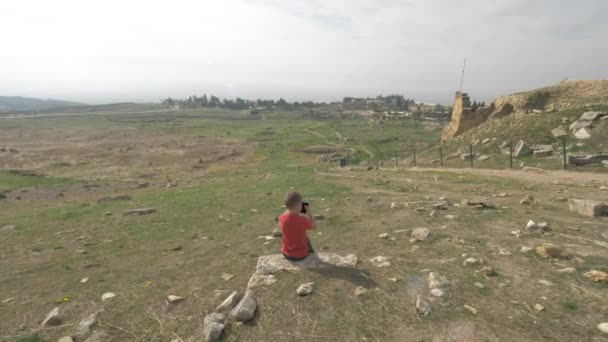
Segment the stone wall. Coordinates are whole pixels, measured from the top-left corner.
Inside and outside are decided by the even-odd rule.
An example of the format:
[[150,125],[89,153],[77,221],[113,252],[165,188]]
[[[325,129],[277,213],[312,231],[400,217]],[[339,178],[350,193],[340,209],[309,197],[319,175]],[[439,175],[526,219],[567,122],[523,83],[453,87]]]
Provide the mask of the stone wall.
[[453,137],[463,133],[470,129],[479,125],[486,121],[491,114],[495,111],[494,103],[488,107],[479,108],[474,111],[470,106],[470,100],[468,94],[457,92],[455,96],[451,120],[444,128],[442,135],[442,143]]

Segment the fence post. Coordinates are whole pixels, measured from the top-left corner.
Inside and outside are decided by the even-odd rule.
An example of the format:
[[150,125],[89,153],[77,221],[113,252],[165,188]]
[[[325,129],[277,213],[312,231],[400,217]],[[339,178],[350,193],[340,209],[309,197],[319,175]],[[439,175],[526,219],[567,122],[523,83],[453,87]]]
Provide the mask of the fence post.
[[367,159],[368,163],[368,167],[371,166],[371,158],[369,153],[368,155],[368,159],[367,157],[368,161]]
[[398,152],[395,152],[395,167],[398,168]]
[[443,167],[443,160],[442,145],[439,146],[440,162],[440,167]]
[[509,141],[509,152],[510,166],[511,170],[513,168],[513,164],[512,149],[512,141]]
[[358,149],[355,153],[356,157],[356,163],[358,166],[359,162],[359,154]]
[[473,157],[474,159],[473,152],[473,146],[474,145],[470,144],[470,165],[472,169],[473,167]]
[[417,167],[417,165],[416,150],[414,146],[413,151],[413,159],[414,167]]
[[564,136],[562,139],[563,164],[563,168],[566,169],[567,169],[567,159],[566,144],[566,140]]
[[381,151],[380,156],[380,166],[383,166],[383,154]]
[[346,164],[348,166],[350,166],[350,153],[347,153]]

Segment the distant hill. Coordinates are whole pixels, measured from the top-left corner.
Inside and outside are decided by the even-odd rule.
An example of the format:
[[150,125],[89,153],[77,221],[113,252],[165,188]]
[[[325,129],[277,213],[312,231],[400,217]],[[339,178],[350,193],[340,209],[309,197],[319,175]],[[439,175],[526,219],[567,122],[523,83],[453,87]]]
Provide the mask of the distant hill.
[[14,96],[0,96],[0,112],[21,112],[42,111],[52,109],[65,108],[79,106],[85,106],[86,104],[68,101],[49,99],[41,99],[24,97]]

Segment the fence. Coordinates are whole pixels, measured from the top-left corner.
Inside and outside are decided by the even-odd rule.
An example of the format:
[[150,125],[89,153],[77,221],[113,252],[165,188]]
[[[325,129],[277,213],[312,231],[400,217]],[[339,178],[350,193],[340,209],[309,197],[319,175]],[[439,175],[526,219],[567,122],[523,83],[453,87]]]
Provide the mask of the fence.
[[507,168],[516,168],[514,161],[526,163],[533,163],[544,168],[555,169],[561,168],[565,169],[569,168],[566,140],[561,138],[555,145],[558,145],[557,152],[553,149],[542,154],[530,151],[530,156],[515,156],[515,145],[510,140],[502,151],[499,147],[498,154],[486,153],[478,153],[477,145],[469,144],[465,152],[461,151],[446,156],[445,145],[439,145],[433,148],[427,148],[422,151],[417,151],[415,147],[405,150],[386,152],[380,152],[374,155],[366,154],[359,151],[348,153],[338,160],[338,165],[342,167],[353,165],[379,167],[452,167],[456,168],[460,167]]

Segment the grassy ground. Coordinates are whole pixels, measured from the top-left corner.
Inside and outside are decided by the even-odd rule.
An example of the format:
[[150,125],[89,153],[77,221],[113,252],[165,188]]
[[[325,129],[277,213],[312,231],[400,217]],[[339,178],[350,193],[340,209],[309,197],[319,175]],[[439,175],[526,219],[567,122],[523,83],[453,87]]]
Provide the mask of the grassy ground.
[[[0,202],[0,226],[15,225],[14,229],[0,229],[0,337],[10,341],[53,341],[74,331],[74,324],[87,315],[102,310],[96,328],[110,333],[118,341],[166,341],[201,337],[202,319],[232,290],[243,291],[260,255],[278,253],[281,241],[259,239],[273,230],[285,191],[300,190],[316,212],[325,216],[311,237],[316,250],[358,255],[362,277],[308,272],[277,274],[278,283],[258,290],[260,305],[255,323],[229,326],[224,335],[225,341],[372,341],[581,340],[588,340],[600,333],[594,327],[605,318],[607,287],[585,279],[581,274],[590,269],[606,270],[607,249],[602,236],[607,219],[586,219],[567,214],[566,203],[554,200],[558,197],[604,198],[606,192],[597,187],[608,182],[583,176],[579,182],[561,175],[527,176],[517,173],[491,176],[474,171],[342,168],[317,162],[317,155],[293,151],[298,148],[315,145],[343,145],[374,156],[410,146],[432,145],[441,131],[416,121],[394,121],[376,127],[363,120],[321,121],[290,119],[248,120],[246,113],[232,112],[221,120],[222,112],[191,112],[184,114],[97,115],[0,121],[0,127],[5,137],[39,133],[49,141],[65,141],[66,133],[86,135],[102,132],[125,133],[125,140],[143,134],[155,137],[234,139],[255,149],[236,158],[220,158],[194,171],[189,160],[175,167],[180,175],[177,186],[167,187],[166,174],[156,174],[152,167],[143,178],[146,164],[135,163],[130,177],[111,169],[101,178],[70,171],[78,162],[64,169],[36,164],[43,178],[0,172],[0,189],[10,190]],[[433,313],[427,319],[416,315],[411,295],[423,291],[427,270],[439,272],[453,281],[448,298],[432,301]],[[556,261],[518,252],[522,245],[533,247],[543,241],[559,243],[567,256]],[[555,232],[546,236],[530,235],[517,239],[509,232],[524,228],[528,219],[549,221]],[[497,277],[484,278],[476,268],[462,267],[463,254],[482,257],[499,272]],[[454,206],[462,200],[490,197],[499,208],[483,211]],[[64,318],[62,327],[41,330],[39,323],[53,307],[59,306]],[[39,146],[24,145],[22,139],[2,140],[1,145],[15,146],[19,152],[7,158],[28,158]],[[433,230],[430,242],[410,244],[409,232],[419,226]],[[300,282],[315,281],[315,293],[302,299],[294,293]],[[145,216],[124,218],[122,211],[137,208],[155,208],[158,212]],[[380,255],[392,258],[389,268],[375,268],[367,259]],[[433,202],[445,195],[452,204],[448,211],[432,211]],[[133,199],[96,204],[98,197],[126,194]],[[524,194],[532,194],[540,200],[534,207],[517,204]],[[170,293],[187,298],[177,306],[167,306],[165,299]],[[368,293],[357,298],[352,292],[359,284],[370,288]],[[401,209],[390,209],[390,202],[417,202]],[[578,267],[576,274],[563,274],[555,271],[566,266]],[[112,291],[117,297],[102,303],[101,294]],[[464,303],[478,308],[477,316],[463,309]],[[542,313],[531,310],[537,302],[547,307]],[[501,191],[513,194],[504,198],[491,197]],[[555,283],[550,287],[537,283],[541,278]],[[388,233],[394,240],[377,239],[380,233]],[[223,281],[221,273],[234,274],[234,279]],[[148,187],[135,189],[135,183],[150,182]],[[472,285],[477,281],[485,285],[484,290]],[[584,259],[584,265],[576,264],[576,257]],[[105,159],[120,153],[114,149]]]

